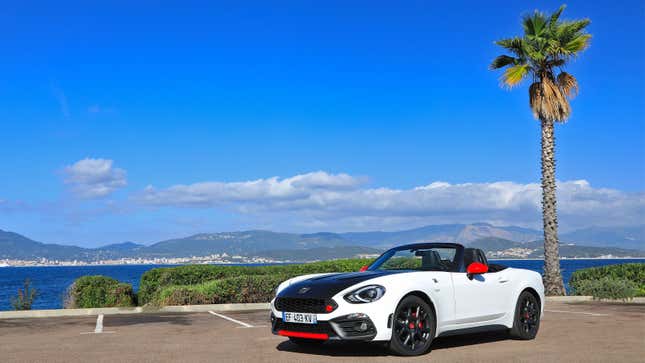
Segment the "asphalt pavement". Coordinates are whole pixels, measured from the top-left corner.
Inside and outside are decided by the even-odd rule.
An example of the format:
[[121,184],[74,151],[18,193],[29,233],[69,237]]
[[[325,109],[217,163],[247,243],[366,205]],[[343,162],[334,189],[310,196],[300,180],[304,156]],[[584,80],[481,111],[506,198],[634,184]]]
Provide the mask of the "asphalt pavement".
[[380,344],[365,344],[329,343],[313,348],[300,348],[283,337],[270,334],[268,311],[176,313],[150,313],[126,315],[105,315],[74,317],[17,319],[0,319],[0,362],[255,362],[408,362],[412,361],[459,362],[645,362],[645,305],[593,303],[571,303],[548,302],[538,336],[534,341],[518,341],[509,339],[505,333],[483,333],[439,338],[433,343],[431,352],[423,356],[410,358],[393,356]]

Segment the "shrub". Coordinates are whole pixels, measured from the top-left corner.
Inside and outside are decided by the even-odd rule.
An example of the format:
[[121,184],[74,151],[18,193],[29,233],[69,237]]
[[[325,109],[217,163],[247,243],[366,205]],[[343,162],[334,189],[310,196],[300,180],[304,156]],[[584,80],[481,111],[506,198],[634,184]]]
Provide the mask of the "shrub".
[[605,277],[595,280],[578,280],[573,284],[570,285],[574,295],[591,295],[595,299],[619,299],[625,301],[636,296],[637,290],[637,285],[631,281],[623,279],[616,279],[612,277]]
[[136,296],[133,291],[131,284],[122,283],[112,278],[98,275],[96,276],[83,276],[79,278],[69,287],[65,303],[65,308],[88,308],[111,307],[121,307],[136,306]]
[[16,310],[31,310],[33,302],[37,295],[37,290],[31,287],[29,279],[25,279],[24,282],[23,289],[18,289],[18,295],[11,298],[11,303],[15,311]]
[[599,280],[607,277],[616,280],[629,281],[634,284],[636,289],[635,296],[645,296],[645,263],[629,263],[625,264],[619,264],[583,269],[573,272],[573,273],[569,281],[573,293],[579,295],[584,295],[579,291],[581,290],[574,287],[584,284],[588,285],[590,283],[584,283],[581,281],[590,280]]
[[261,266],[238,266],[216,265],[190,265],[167,268],[158,268],[149,270],[142,275],[138,295],[140,304],[157,303],[162,300],[159,295],[165,288],[172,286],[200,285],[218,280],[222,280],[235,277],[264,276],[279,276],[283,280],[300,275],[313,273],[358,271],[361,266],[368,264],[373,260],[365,259],[344,259],[301,264]]
[[247,275],[227,278],[194,285],[169,286],[164,288],[160,293],[158,301],[152,302],[156,305],[181,305],[204,304],[239,303],[252,303],[269,302],[273,296],[276,288],[280,283],[288,278],[286,275]]

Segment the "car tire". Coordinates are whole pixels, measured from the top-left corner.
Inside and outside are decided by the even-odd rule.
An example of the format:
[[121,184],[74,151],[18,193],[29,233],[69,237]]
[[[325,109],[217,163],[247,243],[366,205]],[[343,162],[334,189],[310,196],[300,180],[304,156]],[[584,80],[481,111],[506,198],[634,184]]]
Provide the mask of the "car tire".
[[530,340],[535,338],[539,329],[541,314],[541,309],[539,301],[531,292],[523,291],[518,298],[516,305],[513,326],[510,330],[510,336],[515,339],[522,340]]
[[289,340],[293,343],[299,346],[304,347],[314,347],[322,345],[325,342],[322,340],[312,339],[289,337]]
[[428,352],[435,334],[436,328],[436,317],[433,309],[422,299],[413,295],[409,295],[400,301],[392,318],[392,336],[389,344],[389,348],[392,353],[403,356],[411,356],[420,355]]

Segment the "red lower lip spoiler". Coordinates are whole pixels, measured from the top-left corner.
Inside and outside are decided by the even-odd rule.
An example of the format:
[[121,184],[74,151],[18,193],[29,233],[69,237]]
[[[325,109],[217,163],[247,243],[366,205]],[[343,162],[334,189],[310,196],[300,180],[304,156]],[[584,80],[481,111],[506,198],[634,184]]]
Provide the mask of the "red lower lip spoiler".
[[320,333],[315,333],[299,332],[283,330],[279,330],[278,335],[289,337],[302,338],[314,339],[321,340],[328,340],[329,338],[328,334]]

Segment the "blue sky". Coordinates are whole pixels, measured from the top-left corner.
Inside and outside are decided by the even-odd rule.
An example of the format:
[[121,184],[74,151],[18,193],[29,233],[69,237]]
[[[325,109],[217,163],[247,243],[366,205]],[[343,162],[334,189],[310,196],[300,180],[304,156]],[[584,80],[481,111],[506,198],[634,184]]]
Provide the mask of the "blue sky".
[[[254,3],[178,2],[161,7],[152,3],[88,4],[84,2],[26,2],[4,4],[0,14],[1,67],[0,229],[17,231],[38,240],[91,246],[126,240],[148,242],[197,232],[265,228],[288,231],[394,229],[433,223],[482,221],[538,227],[540,223],[534,182],[539,183],[539,125],[529,112],[526,85],[509,92],[498,87],[499,74],[486,68],[500,51],[492,41],[521,33],[520,15],[534,9],[555,10],[561,2],[404,2],[307,2]],[[645,183],[645,7],[643,1],[625,2],[569,1],[564,18],[591,18],[592,46],[567,68],[580,81],[581,93],[572,103],[573,114],[568,123],[557,128],[558,179],[562,182],[562,229],[604,224],[628,224],[643,220]],[[431,195],[414,193],[435,182]],[[423,199],[430,207],[412,204]],[[449,202],[464,197],[464,205]]]

